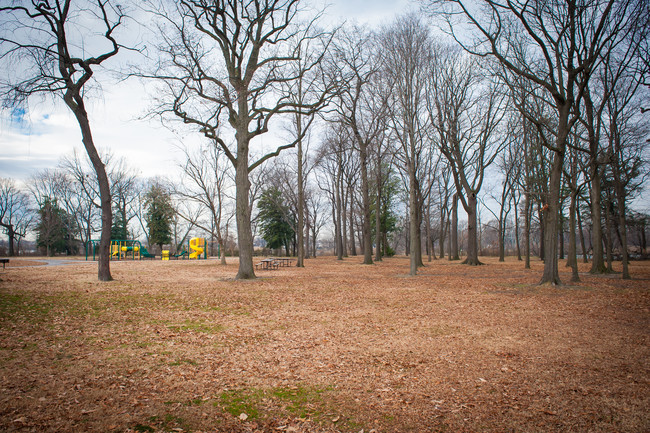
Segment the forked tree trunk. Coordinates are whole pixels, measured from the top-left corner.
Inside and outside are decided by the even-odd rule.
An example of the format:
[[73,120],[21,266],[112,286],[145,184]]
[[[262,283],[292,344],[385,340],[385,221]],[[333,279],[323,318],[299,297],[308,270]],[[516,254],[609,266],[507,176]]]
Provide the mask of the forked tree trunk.
[[468,243],[467,248],[467,257],[462,263],[474,266],[483,264],[478,260],[478,240],[477,207],[477,197],[475,192],[470,192],[466,200],[463,204],[468,217],[467,228]]

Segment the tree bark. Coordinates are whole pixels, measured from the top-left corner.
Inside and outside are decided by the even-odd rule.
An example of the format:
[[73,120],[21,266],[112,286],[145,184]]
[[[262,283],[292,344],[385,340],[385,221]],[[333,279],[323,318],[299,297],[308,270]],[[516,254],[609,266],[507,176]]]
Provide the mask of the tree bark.
[[477,202],[477,197],[475,192],[470,192],[466,200],[466,208],[463,202],[468,219],[467,226],[468,243],[467,248],[467,257],[462,263],[474,266],[483,264],[478,260],[478,245]]
[[451,244],[450,249],[450,254],[451,260],[459,260],[458,235],[458,193],[453,195],[452,202],[452,214],[450,232],[450,240]]
[[[298,215],[297,236],[297,246],[298,250],[296,267],[304,267],[305,246],[304,242],[304,193],[303,170],[303,158],[302,139],[299,139],[297,143],[297,159],[298,195],[297,211]],[[298,113],[296,117],[296,126],[299,135],[302,131],[302,116]]]
[[[545,284],[560,285],[561,281],[559,277],[558,260],[558,225],[561,181],[565,153],[564,149],[554,152],[550,181],[548,202],[544,207],[544,269],[540,284]],[[565,124],[566,132],[568,134],[568,128]],[[558,136],[562,129],[558,128]],[[566,139],[560,142],[565,143]]]
[[409,218],[410,224],[409,231],[410,243],[409,247],[410,269],[409,275],[413,276],[417,275],[418,259],[417,249],[420,243],[416,242],[419,232],[417,226],[418,219],[417,212],[418,208],[417,203],[417,182],[414,164],[411,160],[408,165],[409,181]]
[[67,95],[64,99],[69,108],[73,111],[81,130],[82,136],[82,141],[97,176],[99,188],[100,196],[101,219],[102,223],[99,248],[98,269],[98,279],[101,281],[112,281],[110,269],[110,251],[112,216],[112,202],[109,182],[104,165],[95,147],[87,114],[80,98],[75,101]]
[[[236,198],[236,215],[239,253],[239,268],[235,279],[252,279],[256,278],[253,266],[253,239],[251,225],[251,213],[249,200],[250,190],[250,185],[248,165],[249,151],[248,126],[248,122],[243,122],[243,125],[238,125],[236,136],[237,142],[237,156],[235,168]],[[240,113],[248,113],[248,108],[240,108]]]

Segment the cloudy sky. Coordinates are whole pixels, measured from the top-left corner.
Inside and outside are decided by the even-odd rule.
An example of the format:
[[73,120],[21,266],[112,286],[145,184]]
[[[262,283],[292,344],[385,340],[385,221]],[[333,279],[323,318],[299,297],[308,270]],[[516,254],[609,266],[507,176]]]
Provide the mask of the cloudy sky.
[[[100,72],[101,91],[95,93],[87,102],[96,146],[104,150],[108,149],[116,157],[122,157],[144,177],[164,176],[172,179],[180,175],[176,163],[183,158],[178,146],[198,144],[202,139],[201,134],[182,131],[176,134],[162,125],[159,120],[143,118],[151,104],[150,97],[142,82],[135,80],[119,82],[108,76],[102,77]],[[0,111],[0,176],[25,181],[37,171],[55,167],[62,156],[71,154],[74,148],[84,154],[78,125],[67,107],[61,102],[55,103],[45,100],[31,99],[26,110]],[[396,15],[419,9],[417,3],[407,0],[331,0],[324,19],[336,24],[345,20],[377,27],[391,22]],[[650,195],[646,194],[635,201],[634,206],[639,211],[650,212]],[[258,146],[274,142],[273,134],[267,134],[255,144]],[[313,0],[318,7],[325,2]],[[171,123],[175,128],[179,125]]]
[[[115,157],[123,157],[145,177],[178,175],[176,163],[182,155],[177,146],[200,142],[200,134],[185,134],[181,137],[163,126],[158,119],[143,119],[150,104],[150,96],[144,88],[142,83],[135,80],[117,83],[109,77],[102,81],[101,91],[87,100],[94,140],[98,148],[109,149]],[[0,177],[8,177],[23,181],[39,170],[55,167],[62,155],[71,154],[74,148],[84,153],[78,125],[67,107],[61,102],[56,103],[35,98],[29,101],[28,110],[0,111]],[[390,22],[395,15],[416,7],[407,0],[336,0],[330,2],[325,18],[335,24],[344,20],[375,25]]]

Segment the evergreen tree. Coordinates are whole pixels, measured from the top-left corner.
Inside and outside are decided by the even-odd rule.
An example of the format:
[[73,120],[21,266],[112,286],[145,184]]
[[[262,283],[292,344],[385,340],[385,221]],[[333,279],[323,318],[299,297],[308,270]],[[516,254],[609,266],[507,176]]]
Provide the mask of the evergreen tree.
[[111,229],[111,240],[124,240],[128,239],[128,231],[122,215],[120,212],[113,212],[113,223]]
[[149,232],[149,240],[150,244],[159,245],[162,251],[163,245],[171,243],[172,237],[171,223],[175,212],[172,204],[171,195],[167,189],[159,183],[153,183],[147,192],[145,197],[147,210],[146,219]]
[[45,248],[47,256],[51,256],[56,253],[65,252],[68,254],[73,254],[77,252],[74,239],[75,228],[74,225],[74,219],[58,206],[56,199],[52,199],[46,197],[39,211],[39,223],[36,228],[37,234],[37,245],[42,248]]
[[289,207],[283,204],[285,202],[279,189],[275,188],[270,188],[263,192],[258,203],[259,212],[258,216],[260,223],[262,237],[266,242],[268,248],[275,249],[284,247],[287,255],[289,255],[289,247],[293,240],[295,235],[293,227],[295,224],[295,215],[291,214]]

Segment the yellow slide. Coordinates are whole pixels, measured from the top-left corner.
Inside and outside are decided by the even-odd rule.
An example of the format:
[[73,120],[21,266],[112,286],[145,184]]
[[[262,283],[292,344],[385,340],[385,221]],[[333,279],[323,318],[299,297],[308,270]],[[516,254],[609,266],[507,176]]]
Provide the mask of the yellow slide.
[[193,251],[189,256],[190,259],[196,259],[200,257],[203,253],[204,252],[205,240],[204,238],[191,238],[189,244],[190,249],[194,250]]

